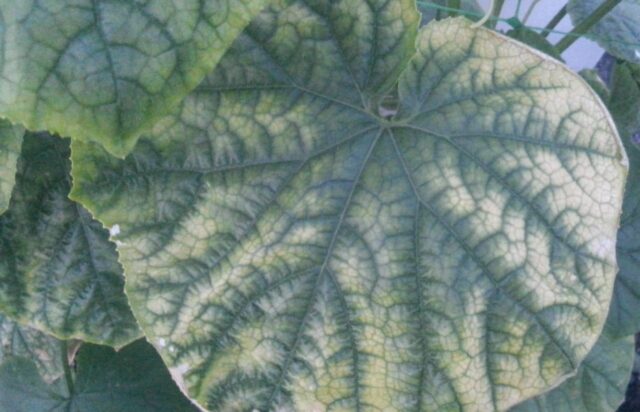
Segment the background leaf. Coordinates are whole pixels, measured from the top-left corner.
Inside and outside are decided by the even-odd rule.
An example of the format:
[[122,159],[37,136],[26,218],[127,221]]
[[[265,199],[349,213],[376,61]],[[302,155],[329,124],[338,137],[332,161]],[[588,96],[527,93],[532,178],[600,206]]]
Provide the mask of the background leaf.
[[[573,372],[592,347],[601,331],[615,276],[615,241],[626,169],[621,145],[605,107],[585,83],[561,64],[521,44],[460,19],[432,23],[419,35],[418,52],[400,78],[401,110],[395,119],[380,118],[370,96],[396,82],[397,62],[410,53],[398,45],[417,24],[412,2],[339,3],[298,1],[264,13],[249,26],[212,75],[123,160],[114,159],[92,144],[73,142],[74,199],[79,199],[106,225],[120,229],[116,238],[127,277],[127,294],[144,331],[191,396],[211,410],[308,410],[374,408],[382,410],[501,410],[556,385]],[[355,22],[384,34],[363,37]],[[389,41],[374,50],[370,39]]]
[[48,385],[41,377],[32,361],[25,358],[11,358],[0,365],[0,407],[5,411],[22,412],[49,411],[54,412],[83,412],[87,411],[106,412],[191,412],[198,411],[179,391],[154,349],[143,340],[138,340],[116,353],[112,348],[88,344],[81,347],[77,356],[77,376],[71,388],[67,387],[63,377]]
[[0,364],[12,358],[17,357],[27,358],[33,363],[45,382],[51,383],[59,379],[63,374],[62,359],[66,356],[61,349],[60,341],[46,334],[31,328],[20,325],[4,316],[0,316]]
[[25,124],[28,129],[53,131],[63,136],[100,142],[113,154],[123,156],[133,147],[139,134],[153,125],[158,118],[172,108],[208,74],[246,24],[266,5],[267,0],[183,0],[179,2],[160,0],[138,1],[98,0],[0,0],[0,42],[3,46],[0,58],[0,113],[14,122]]
[[638,315],[640,311],[640,149],[632,141],[640,130],[640,70],[637,66],[621,63],[616,65],[613,75],[610,104],[610,108],[626,147],[630,165],[629,177],[627,181],[620,229],[618,233],[617,252],[620,270],[616,282],[611,310],[612,333],[618,337],[623,337],[640,332],[640,319]]
[[108,232],[80,205],[68,199],[71,183],[68,139],[61,139],[45,134],[28,133],[25,137],[16,180],[16,185],[9,209],[0,219],[0,311],[14,319],[61,338],[75,338],[91,342],[121,346],[139,337],[140,333],[123,292],[124,281],[114,245],[108,239]]
[[[593,27],[587,35],[594,40],[610,53],[620,58],[640,64],[640,0],[621,0],[623,1]],[[574,24],[577,25],[599,7],[606,0],[568,0],[567,10]]]
[[525,27],[520,27],[520,28],[509,30],[506,35],[530,46],[560,61],[564,61],[561,56],[552,44],[543,36],[539,33]]

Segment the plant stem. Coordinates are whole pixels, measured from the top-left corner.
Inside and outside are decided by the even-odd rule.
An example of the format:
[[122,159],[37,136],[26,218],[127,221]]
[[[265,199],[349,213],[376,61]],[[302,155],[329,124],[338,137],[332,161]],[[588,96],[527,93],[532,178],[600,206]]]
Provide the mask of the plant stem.
[[68,357],[68,347],[66,341],[60,341],[61,358],[64,372],[65,379],[68,389],[70,395],[74,394],[74,384],[73,379],[72,372],[70,368]]
[[461,0],[449,0],[448,3],[448,7],[453,10],[449,12],[449,13],[451,17],[455,17],[458,14],[457,11],[461,10]]
[[491,28],[495,28],[498,22],[498,18],[499,18],[501,14],[502,8],[505,2],[505,0],[495,0],[494,4],[493,9],[491,12],[494,19],[489,23],[489,27]]
[[544,37],[548,36],[551,31],[555,28],[566,15],[567,13],[566,5],[565,4],[558,12],[547,25],[543,31],[541,33]]
[[584,34],[603,18],[608,13],[623,0],[606,0],[603,4],[596,9],[593,13],[577,25],[574,29],[558,42],[555,46],[559,53],[563,52],[575,42],[578,38]]
[[540,1],[541,0],[533,0],[530,5],[523,18],[522,21],[523,24],[526,24],[533,11]]

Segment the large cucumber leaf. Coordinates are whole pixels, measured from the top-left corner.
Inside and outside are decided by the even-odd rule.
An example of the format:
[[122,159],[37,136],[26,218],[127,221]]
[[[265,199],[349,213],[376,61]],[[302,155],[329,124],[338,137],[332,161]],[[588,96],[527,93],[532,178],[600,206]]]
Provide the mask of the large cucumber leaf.
[[101,143],[113,154],[123,156],[133,147],[139,134],[151,125],[189,93],[214,66],[239,33],[268,1],[264,0],[182,0],[177,2],[156,0],[0,0],[0,114],[33,130],[48,130],[83,140],[90,139]]
[[121,346],[139,337],[140,333],[123,291],[124,281],[114,245],[108,239],[108,232],[82,206],[67,198],[71,186],[69,152],[69,141],[47,135],[30,133],[25,136],[13,195],[9,209],[0,218],[0,311],[18,321],[63,338],[74,338],[97,343]]
[[[418,19],[412,1],[350,1],[351,8],[337,2],[300,0],[265,11],[247,28],[213,74],[123,160],[114,159],[91,143],[73,142],[73,198],[81,201],[114,232],[125,270],[128,296],[140,325],[188,394],[209,410],[241,411],[250,410],[502,410],[560,383],[577,368],[600,334],[610,300],[616,268],[615,243],[627,162],[608,112],[584,82],[557,61],[487,29],[473,29],[465,18],[434,22],[419,33],[416,57],[405,65]],[[393,84],[402,66],[407,66],[399,80],[400,110],[394,118],[380,117],[370,98]]]
[[198,411],[179,391],[155,350],[143,340],[139,340],[127,346],[119,352],[107,347],[88,344],[82,346],[77,354],[75,371],[50,383],[44,381],[32,359],[22,357],[12,357],[0,364],[0,409],[4,411],[19,412],[85,412],[89,411],[102,412],[193,412]]
[[0,119],[0,213],[2,213],[8,208],[12,190],[14,186],[17,162],[20,152],[24,131],[22,127],[11,125],[8,121]]
[[[640,0],[624,0],[604,17],[589,31],[588,36],[597,42],[610,53],[620,58],[633,62],[640,63]],[[574,24],[578,24],[592,14],[606,0],[568,0],[567,9]]]

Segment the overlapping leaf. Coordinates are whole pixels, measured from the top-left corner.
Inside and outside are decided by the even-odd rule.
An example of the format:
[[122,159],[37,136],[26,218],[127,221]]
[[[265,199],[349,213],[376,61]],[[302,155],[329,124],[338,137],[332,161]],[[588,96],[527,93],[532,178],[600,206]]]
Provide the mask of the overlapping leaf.
[[640,149],[633,142],[634,138],[640,131],[640,71],[637,66],[632,66],[626,63],[621,63],[615,68],[611,93],[610,108],[627,148],[630,164],[630,171],[625,193],[622,218],[618,238],[617,248],[620,271],[617,278],[611,310],[611,320],[613,333],[618,337],[623,337],[640,332],[640,173]]
[[13,126],[5,120],[0,120],[0,213],[2,213],[7,209],[15,181],[16,168],[17,162],[20,152],[24,130],[18,126]]
[[264,0],[183,0],[176,2],[161,0],[1,0],[0,5],[0,114],[33,130],[50,130],[64,136],[100,142],[113,154],[123,156],[133,147],[138,135],[174,106],[208,74],[239,33],[268,1]]
[[[640,64],[640,0],[621,0],[623,1],[597,23],[587,34],[610,53],[620,58]],[[606,0],[568,0],[567,10],[576,25],[592,14]]]
[[68,377],[69,381],[62,377],[50,383],[44,381],[32,360],[25,358],[11,358],[0,365],[0,407],[3,411],[22,412],[48,411],[53,412],[84,412],[88,411],[107,412],[191,412],[198,411],[179,391],[158,355],[150,345],[141,339],[129,345],[117,353],[111,348],[88,344],[81,347],[77,356],[77,374]]
[[417,18],[412,1],[294,2],[266,10],[237,41],[214,73],[123,160],[113,159],[92,144],[73,142],[74,196],[114,231],[127,276],[128,296],[142,327],[188,393],[209,410],[309,410],[375,408],[382,410],[503,410],[562,381],[588,353],[601,330],[616,272],[615,244],[626,165],[621,146],[606,109],[582,81],[556,61],[486,29],[472,29],[463,18],[434,23],[419,34],[418,53],[399,78],[401,107],[395,119],[381,118],[374,102],[394,82],[411,53]]
[[120,346],[138,337],[140,333],[123,292],[124,281],[114,245],[108,239],[108,232],[82,206],[68,199],[71,182],[70,178],[69,141],[43,134],[26,134],[19,164],[15,188],[10,207],[0,218],[0,311],[21,322],[63,338],[76,338],[92,342]]
[[12,358],[19,357],[30,359],[37,369],[40,375],[45,382],[51,383],[59,379],[64,373],[62,363],[62,359],[67,357],[63,352],[63,348],[58,340],[46,334],[31,328],[20,325],[4,316],[0,316],[0,364]]

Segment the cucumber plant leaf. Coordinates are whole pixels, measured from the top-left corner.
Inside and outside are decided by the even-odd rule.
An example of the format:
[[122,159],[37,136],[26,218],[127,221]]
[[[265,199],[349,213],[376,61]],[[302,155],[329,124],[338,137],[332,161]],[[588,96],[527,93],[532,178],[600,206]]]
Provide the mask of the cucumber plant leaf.
[[630,165],[630,170],[625,192],[622,216],[617,245],[619,272],[616,282],[611,310],[611,321],[615,335],[621,337],[640,332],[640,263],[640,148],[632,141],[640,132],[640,70],[638,66],[622,63],[614,68],[611,91],[610,110],[615,120],[628,153]]
[[608,89],[595,71],[582,71],[582,75],[608,105],[620,132],[629,160],[629,173],[623,203],[623,214],[618,235],[617,250],[620,270],[617,276],[609,315],[602,335],[579,369],[577,374],[549,392],[514,407],[511,412],[607,412],[616,410],[624,399],[634,353],[634,336],[640,329],[638,314],[640,310],[640,298],[636,292],[640,287],[640,251],[638,239],[640,219],[640,192],[638,188],[640,180],[640,150],[631,143],[632,132],[640,129],[640,88],[633,76],[633,67],[626,63],[620,63],[614,68],[612,90]]
[[24,124],[31,130],[47,130],[82,140],[90,139],[99,142],[113,154],[123,156],[133,147],[139,134],[189,93],[212,69],[236,37],[265,4],[267,0],[185,0],[175,3],[163,0],[140,1],[97,0],[0,0],[0,42],[2,46],[0,57],[0,114],[14,122]]
[[43,380],[49,384],[59,379],[64,373],[62,364],[62,360],[66,355],[59,341],[51,336],[35,329],[20,325],[5,316],[0,315],[0,364],[12,358],[19,357],[30,359],[35,366]]
[[[611,296],[616,269],[615,242],[627,162],[609,114],[587,84],[555,60],[487,29],[474,29],[466,18],[448,19],[428,24],[417,36],[417,54],[410,62],[418,19],[413,1],[343,3],[300,1],[274,5],[252,22],[211,75],[183,101],[179,110],[161,120],[125,160],[114,159],[94,144],[73,141],[73,196],[113,230],[126,275],[126,290],[136,317],[186,393],[208,410],[310,410],[371,408],[381,410],[502,410],[558,384],[575,370],[599,336]],[[380,116],[375,100],[398,82],[400,103],[396,116]]]
[[121,346],[139,337],[140,333],[123,291],[124,281],[114,244],[108,240],[108,232],[80,205],[68,199],[71,183],[68,139],[60,139],[44,133],[38,134],[29,133],[25,136],[21,156],[18,162],[16,184],[9,209],[0,218],[0,310],[11,318],[62,338],[75,338],[91,342]]
[[[592,27],[586,35],[597,42],[606,50],[613,55],[631,62],[640,63],[640,0],[624,0]],[[578,24],[592,14],[606,0],[569,0],[567,4],[567,10],[574,24]]]
[[609,107],[610,99],[610,91],[607,85],[600,76],[597,70],[593,69],[583,69],[579,74],[591,87],[595,91],[606,106]]
[[11,195],[15,181],[16,168],[17,162],[20,152],[24,130],[18,126],[12,126],[7,120],[0,120],[0,213],[2,213],[8,208]]
[[89,344],[82,345],[77,354],[75,372],[48,383],[41,377],[32,360],[19,357],[11,358],[0,364],[0,406],[3,411],[24,412],[46,411],[55,412],[81,412],[86,411],[111,412],[197,412],[196,408],[184,397],[176,386],[154,348],[143,340],[139,340],[125,347],[119,352],[107,347]]

